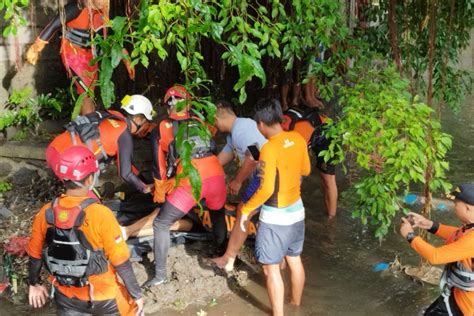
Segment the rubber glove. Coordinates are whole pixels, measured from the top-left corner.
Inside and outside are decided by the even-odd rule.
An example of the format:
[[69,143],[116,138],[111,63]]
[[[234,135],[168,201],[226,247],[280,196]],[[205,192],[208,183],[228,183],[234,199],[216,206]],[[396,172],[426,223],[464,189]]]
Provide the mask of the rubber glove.
[[33,44],[28,50],[26,54],[26,59],[30,64],[35,65],[37,62],[40,53],[48,43],[48,42],[43,40],[39,38],[37,38]]
[[166,194],[170,192],[171,192],[174,187],[174,179],[166,179],[160,180],[155,178],[154,181],[155,187],[154,192],[153,199],[155,203],[163,203],[165,202]]

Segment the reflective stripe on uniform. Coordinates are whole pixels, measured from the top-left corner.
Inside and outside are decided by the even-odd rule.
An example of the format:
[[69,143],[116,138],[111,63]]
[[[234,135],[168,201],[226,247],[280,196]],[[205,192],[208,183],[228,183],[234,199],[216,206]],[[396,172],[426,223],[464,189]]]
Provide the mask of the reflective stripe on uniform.
[[298,199],[296,202],[286,207],[280,208],[270,206],[266,205],[263,205],[260,214],[260,221],[270,224],[283,225],[291,225],[304,219],[305,217],[305,209],[301,199]]

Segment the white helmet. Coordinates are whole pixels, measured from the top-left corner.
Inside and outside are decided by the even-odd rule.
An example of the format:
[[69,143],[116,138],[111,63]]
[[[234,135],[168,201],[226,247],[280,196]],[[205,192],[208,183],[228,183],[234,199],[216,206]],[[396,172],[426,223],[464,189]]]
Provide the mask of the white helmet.
[[125,110],[129,114],[133,115],[142,114],[146,117],[147,120],[151,121],[153,118],[154,111],[151,103],[149,99],[144,96],[140,95],[133,95],[131,96],[127,95],[122,99],[121,104],[122,104],[121,109]]

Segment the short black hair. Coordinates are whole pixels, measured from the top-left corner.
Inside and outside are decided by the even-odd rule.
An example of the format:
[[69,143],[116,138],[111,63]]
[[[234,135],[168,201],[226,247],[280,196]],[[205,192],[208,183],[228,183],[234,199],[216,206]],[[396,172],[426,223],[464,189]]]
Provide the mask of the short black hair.
[[225,100],[216,100],[215,103],[217,110],[224,110],[228,112],[235,113],[234,111],[231,103]]
[[[66,189],[76,189],[80,188],[84,186],[86,181],[91,175],[94,176],[94,173],[90,173],[90,174],[86,176],[81,180],[71,181],[73,180],[64,180],[63,182]],[[82,184],[82,186],[80,185],[78,184]]]
[[269,126],[276,124],[282,123],[283,119],[283,114],[279,100],[267,98],[266,99],[262,99],[257,102],[255,109],[254,119],[257,123],[262,122]]
[[82,187],[77,184],[78,183],[84,184],[85,180],[85,179],[81,181],[76,181],[64,180],[64,185],[67,190],[72,190],[77,189]]

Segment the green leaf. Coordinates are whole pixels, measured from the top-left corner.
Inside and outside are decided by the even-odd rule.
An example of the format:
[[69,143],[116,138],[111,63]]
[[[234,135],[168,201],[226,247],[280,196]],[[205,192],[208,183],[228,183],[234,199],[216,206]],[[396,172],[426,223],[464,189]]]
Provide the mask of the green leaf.
[[122,47],[120,45],[116,44],[115,43],[112,47],[111,54],[111,67],[115,69],[119,64],[123,57]]
[[126,17],[120,16],[116,16],[112,21],[112,28],[113,32],[117,34],[121,34],[122,33],[122,29],[125,27],[126,21]]
[[82,106],[83,100],[84,102],[85,97],[88,97],[87,92],[82,92],[78,97],[74,105],[73,112],[72,110],[71,116],[71,120],[74,120],[80,113]]
[[183,56],[181,52],[179,51],[177,51],[176,56],[183,72],[187,70],[188,68],[188,61],[187,57]]
[[240,90],[239,98],[239,102],[242,104],[244,104],[246,100],[247,96],[245,89],[245,87],[242,87]]
[[211,30],[212,28],[212,35],[214,39],[220,41],[221,39],[221,35],[224,29],[219,23],[212,23]]
[[113,70],[110,58],[103,58],[101,64],[101,70],[99,73],[99,79],[101,94],[101,98],[105,108],[109,108],[115,100],[115,91],[114,84],[112,80],[112,74]]

